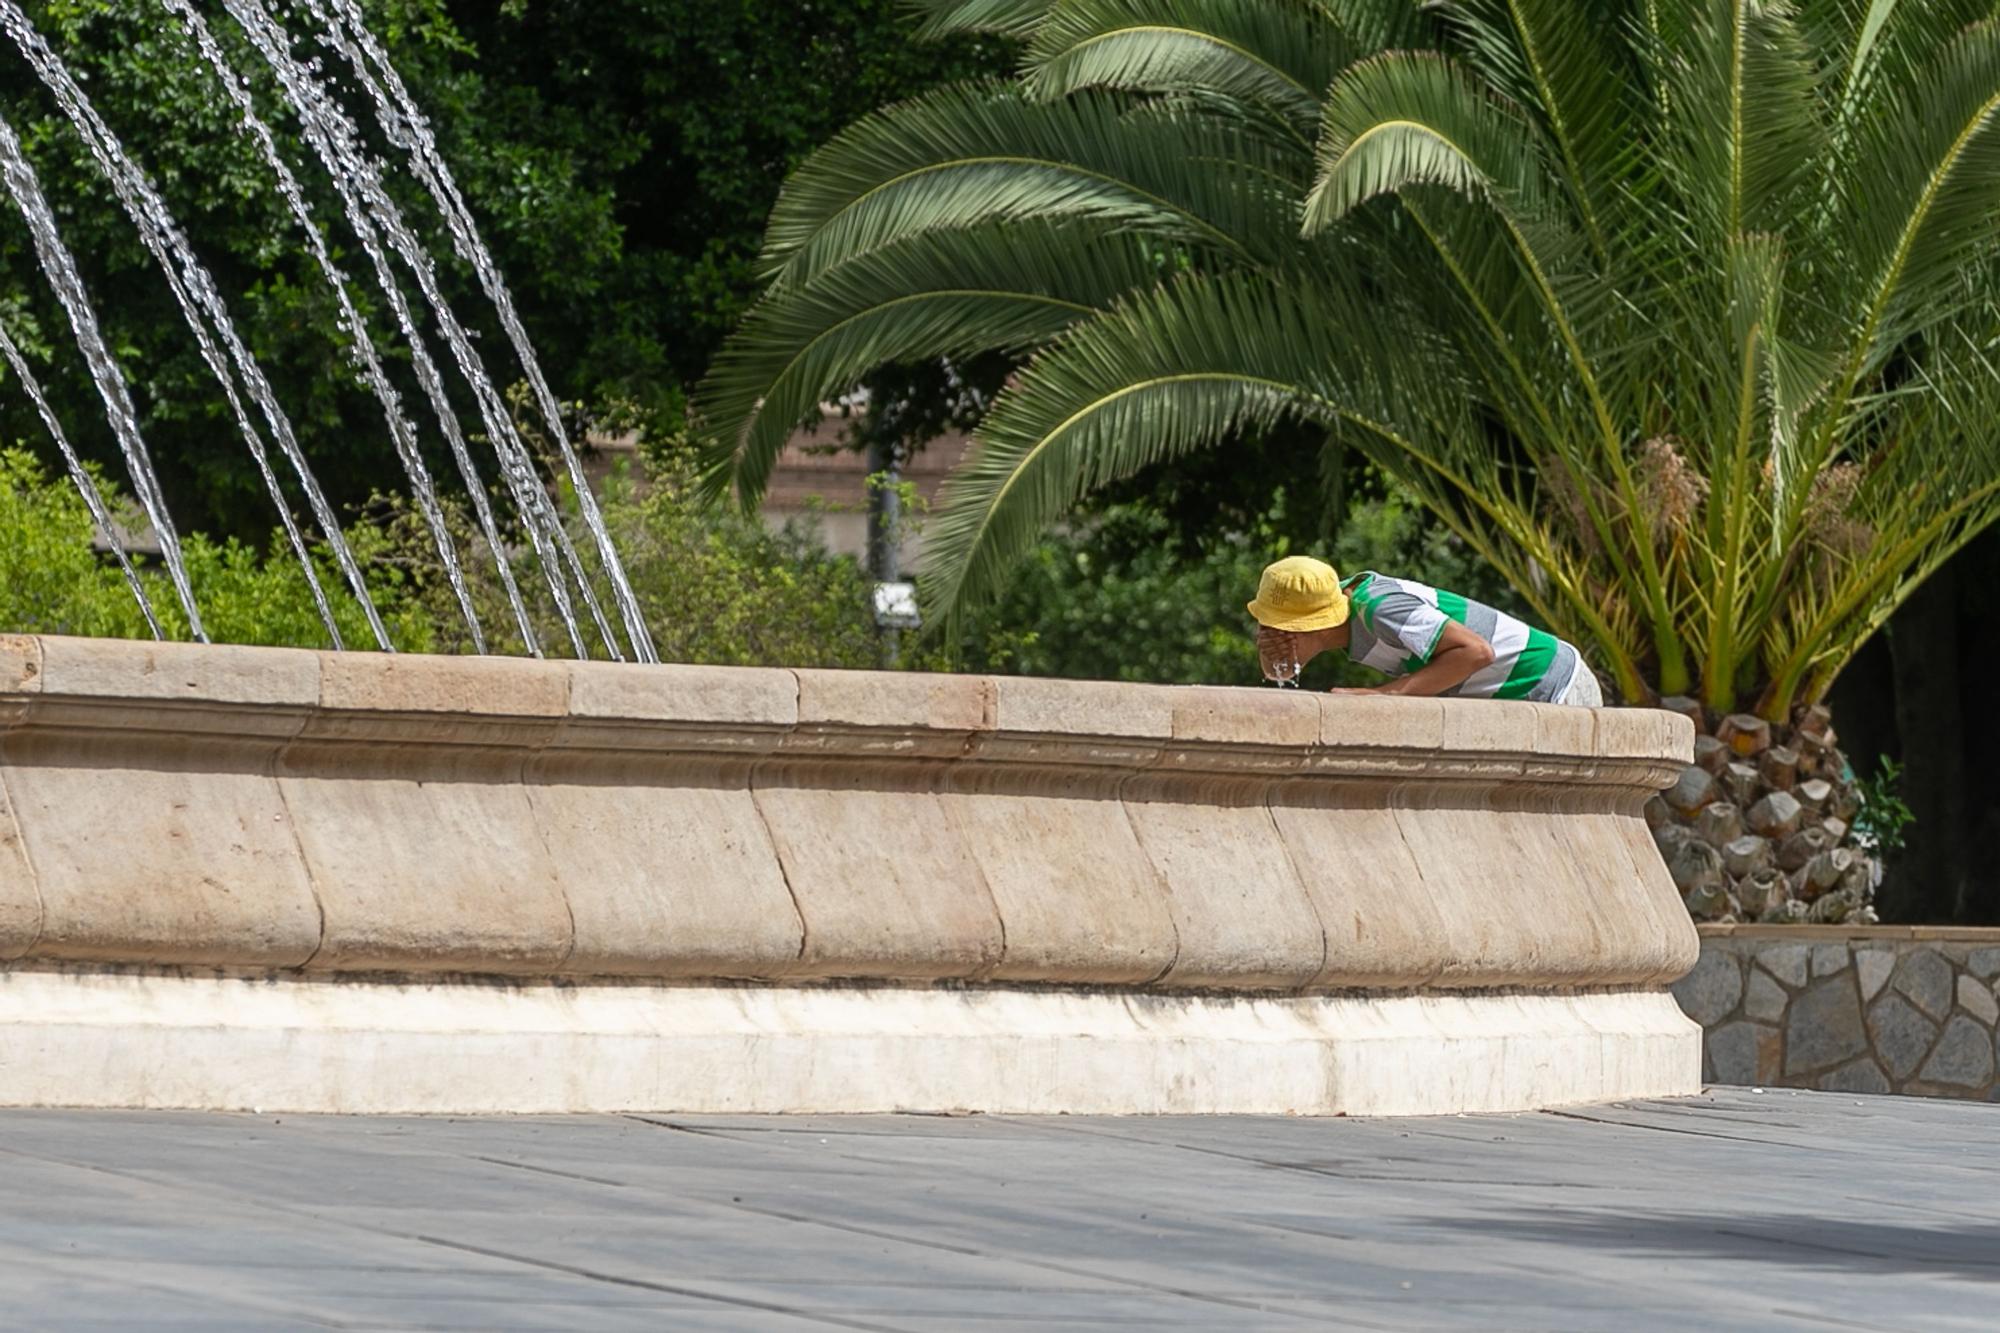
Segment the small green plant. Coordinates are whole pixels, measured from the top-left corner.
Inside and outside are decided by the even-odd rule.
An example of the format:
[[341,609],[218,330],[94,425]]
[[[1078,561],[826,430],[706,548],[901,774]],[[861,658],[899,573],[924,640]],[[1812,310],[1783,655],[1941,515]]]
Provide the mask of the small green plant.
[[1916,819],[1900,792],[1903,766],[1887,755],[1881,757],[1878,769],[1870,776],[1857,778],[1854,785],[1862,803],[1852,825],[1857,841],[1874,850],[1884,852],[1901,849],[1905,844],[1904,829]]

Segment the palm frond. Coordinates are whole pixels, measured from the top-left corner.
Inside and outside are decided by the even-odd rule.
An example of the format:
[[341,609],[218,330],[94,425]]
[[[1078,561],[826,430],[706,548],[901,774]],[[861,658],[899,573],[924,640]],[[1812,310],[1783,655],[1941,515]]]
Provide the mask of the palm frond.
[[1343,66],[1361,53],[1325,16],[1287,4],[1246,5],[1229,0],[1064,0],[1036,30],[1024,66],[1025,85],[1037,96],[1059,98],[1092,87],[1137,92],[1183,92],[1195,90],[1267,104],[1283,112],[1308,139],[1318,119],[1320,95]]
[[1289,417],[1330,420],[1334,411],[1319,394],[1340,347],[1334,328],[1355,315],[1308,304],[1266,277],[1248,274],[1219,279],[1188,277],[1165,283],[1069,330],[1042,352],[997,400],[977,432],[977,455],[950,480],[927,542],[926,601],[946,619],[995,594],[1011,566],[1045,528],[1087,492],[1145,466]]
[[922,18],[915,34],[919,40],[935,40],[959,34],[980,33],[1023,39],[1031,34],[1053,6],[1056,0],[905,0],[906,7]]
[[1609,0],[1595,8],[1590,20],[1580,23],[1570,0],[1457,0],[1443,10],[1469,60],[1480,69],[1486,81],[1535,114],[1555,148],[1553,158],[1599,251],[1603,249],[1612,224],[1605,215],[1615,208],[1634,146],[1634,118],[1644,90],[1630,46],[1620,38],[1639,19],[1632,6]]
[[1540,142],[1521,108],[1496,97],[1466,69],[1433,52],[1389,52],[1369,58],[1347,69],[1329,90],[1316,161],[1315,181],[1306,201],[1305,226],[1308,236],[1324,230],[1369,200],[1415,185],[1437,185],[1482,201],[1503,203],[1521,212],[1539,211],[1547,175]]
[[1857,304],[1851,312],[1850,381],[1881,363],[1914,331],[1987,301],[1986,293],[1969,290],[1959,279],[1967,264],[1994,247],[1995,204],[2000,200],[2000,21],[1988,20],[1965,31],[1946,48],[1921,85],[1903,90],[1898,103],[1883,107],[1857,127],[1859,142],[1852,169],[1839,182]]
[[1288,195],[1282,157],[1236,125],[1195,116],[1128,117],[1124,103],[1107,94],[1087,94],[1055,103],[1038,103],[1005,86],[978,84],[945,89],[865,118],[809,158],[786,183],[767,229],[762,267],[772,279],[793,284],[865,251],[920,233],[1026,219],[1083,221],[1139,229],[1238,259],[1275,258],[1288,244],[1295,200]]
[[1006,228],[922,234],[861,255],[796,286],[776,287],[755,306],[721,352],[696,398],[701,415],[716,437],[704,460],[704,484],[711,494],[732,487],[746,506],[757,502],[790,430],[821,404],[849,389],[876,366],[903,360],[1031,348],[1053,337],[1071,323],[1156,280],[1162,261],[1158,251],[1133,238],[1024,222]]
[[1718,250],[1732,238],[1759,231],[1782,231],[1813,204],[1804,193],[1816,185],[1825,139],[1810,48],[1788,4],[1760,0],[1696,0],[1683,41],[1652,53],[1653,74],[1668,92],[1666,124],[1659,140],[1661,166],[1692,230],[1691,244]]

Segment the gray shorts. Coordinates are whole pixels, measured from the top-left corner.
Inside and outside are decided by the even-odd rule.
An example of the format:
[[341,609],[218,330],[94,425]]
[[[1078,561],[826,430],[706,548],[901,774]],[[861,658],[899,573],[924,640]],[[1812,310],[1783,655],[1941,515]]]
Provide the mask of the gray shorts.
[[1595,708],[1603,706],[1604,701],[1599,681],[1589,667],[1579,659],[1572,678],[1556,702],[1563,705]]

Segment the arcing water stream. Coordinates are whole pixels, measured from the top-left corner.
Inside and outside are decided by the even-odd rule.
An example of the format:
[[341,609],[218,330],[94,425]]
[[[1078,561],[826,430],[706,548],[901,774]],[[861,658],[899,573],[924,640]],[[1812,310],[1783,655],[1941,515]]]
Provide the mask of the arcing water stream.
[[[495,516],[439,369],[389,258],[393,254],[413,278],[474,398],[503,483],[536,554],[574,652],[587,656],[571,594],[580,595],[610,657],[624,657],[585,567],[473,342],[443,295],[432,259],[382,183],[382,171],[313,62],[294,56],[292,40],[261,0],[223,0],[223,5],[280,85],[315,157],[325,169],[409,350],[412,366],[457,467],[527,650],[541,652]],[[295,477],[321,534],[383,648],[392,647],[334,514],[270,385],[231,321],[223,297],[150,180],[95,111],[78,81],[33,27],[17,0],[0,0],[0,22],[76,128],[167,280],[258,467],[335,646],[343,646],[311,555],[256,425],[238,390],[239,380]],[[591,533],[635,659],[657,661],[651,637],[551,392],[502,279],[412,97],[352,3],[306,0],[304,11],[322,30],[319,40],[346,57],[391,143],[409,152],[411,170],[431,194],[462,258],[476,272],[524,369]],[[272,130],[202,15],[186,0],[160,0],[221,83],[274,179],[336,303],[357,372],[375,396],[477,651],[487,646],[436,488],[383,360]],[[0,121],[0,175],[29,225],[39,258],[70,321],[119,440],[135,496],[160,539],[161,553],[195,637],[203,637],[195,598],[123,378],[98,333],[86,294],[18,138]],[[99,526],[116,540],[103,501],[11,341],[4,342],[8,363],[38,407]],[[157,634],[143,586],[122,550],[117,553]]]
[[0,118],[0,175],[27,225],[40,262],[66,314],[125,459],[135,495],[159,541],[163,559],[195,640],[207,641],[175,529],[158,492],[156,477],[122,374],[105,343],[73,258],[61,239],[55,219],[12,126]]
[[631,640],[634,656],[646,662],[658,660],[648,628],[563,422],[562,414],[515,308],[501,272],[488,251],[423,114],[351,0],[330,0],[331,17],[321,0],[303,0],[307,10],[319,18],[332,44],[346,55],[356,75],[375,102],[389,137],[410,154],[412,172],[428,187],[446,219],[459,255],[474,267],[520,361],[576,493],[581,512],[592,533]]

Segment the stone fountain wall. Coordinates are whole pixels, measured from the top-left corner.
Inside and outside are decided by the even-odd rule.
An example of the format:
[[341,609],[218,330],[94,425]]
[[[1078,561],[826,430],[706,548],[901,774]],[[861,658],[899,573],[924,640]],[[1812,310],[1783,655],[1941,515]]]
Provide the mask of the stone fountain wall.
[[1686,1012],[1707,1030],[1703,1077],[1717,1083],[2000,1100],[2000,1061],[1996,1057],[1996,1027],[2000,1027],[2000,930],[1909,927],[1841,928],[1806,927],[1766,928],[1703,926],[1701,961],[1674,989]]
[[1664,988],[1695,962],[1696,937],[1640,813],[1689,759],[1691,728],[1668,712],[971,677],[596,664],[0,638],[0,1102],[369,1111],[758,1110],[1240,1111],[1361,1114],[1501,1109],[1696,1090],[1699,1034]]

